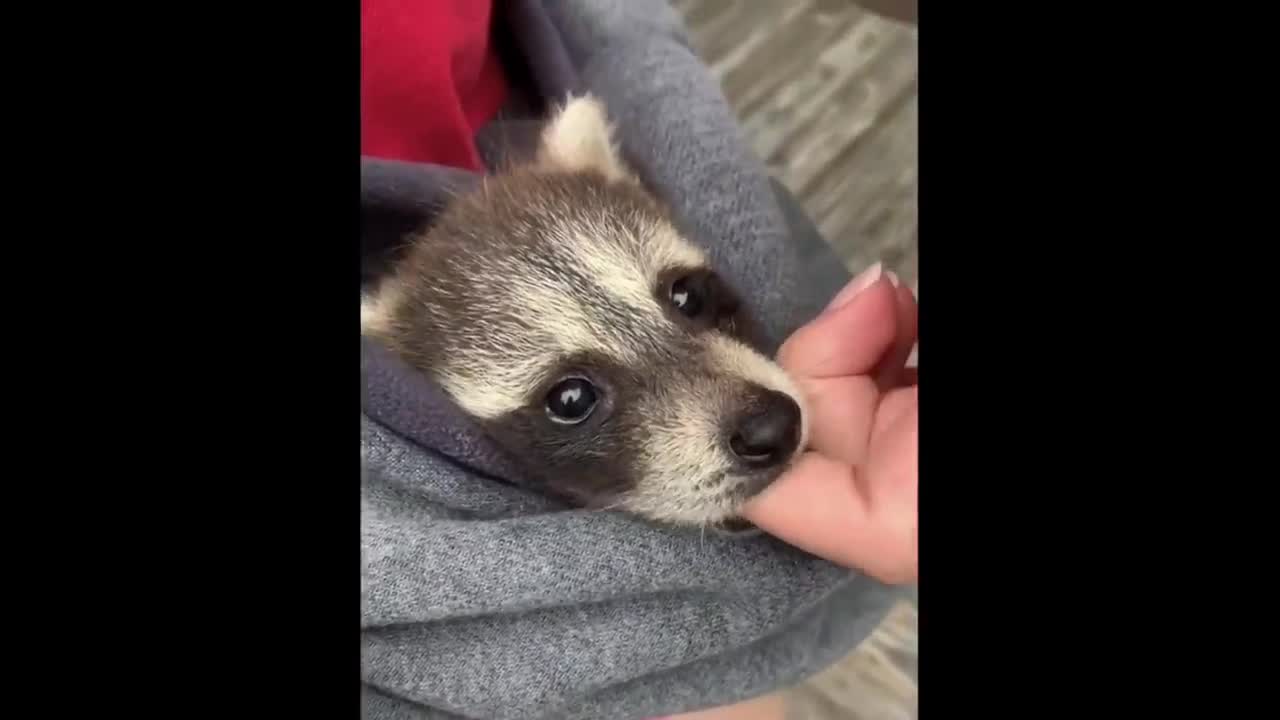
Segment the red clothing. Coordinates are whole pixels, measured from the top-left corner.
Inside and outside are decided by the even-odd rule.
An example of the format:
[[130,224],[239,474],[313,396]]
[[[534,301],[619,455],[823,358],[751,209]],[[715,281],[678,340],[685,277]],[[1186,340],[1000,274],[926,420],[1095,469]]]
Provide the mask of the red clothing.
[[486,0],[362,0],[361,77],[361,154],[384,158],[446,165],[478,171],[484,169],[474,142],[476,131],[496,114],[505,99],[507,86],[490,34],[493,2]]

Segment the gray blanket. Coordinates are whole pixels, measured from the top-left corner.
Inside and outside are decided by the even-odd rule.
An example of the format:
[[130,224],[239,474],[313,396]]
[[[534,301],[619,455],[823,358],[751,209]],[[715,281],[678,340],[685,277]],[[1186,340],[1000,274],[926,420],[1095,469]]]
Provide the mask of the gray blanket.
[[[436,388],[366,340],[362,342],[365,402],[362,417],[362,672],[365,718],[640,719],[730,703],[796,682],[837,660],[873,631],[896,595],[895,591],[757,533],[727,534],[659,528],[620,514],[569,509],[527,484]],[[535,81],[534,94],[554,100],[569,90],[589,89],[607,102],[623,152],[644,181],[672,205],[684,230],[707,249],[763,324],[771,347],[819,311],[848,275],[784,192],[781,196],[743,143],[717,84],[687,45],[677,15],[660,0],[512,0],[502,9]],[[365,159],[362,178],[363,244],[367,257],[376,257],[416,223],[428,222],[450,189],[475,180],[455,170]]]

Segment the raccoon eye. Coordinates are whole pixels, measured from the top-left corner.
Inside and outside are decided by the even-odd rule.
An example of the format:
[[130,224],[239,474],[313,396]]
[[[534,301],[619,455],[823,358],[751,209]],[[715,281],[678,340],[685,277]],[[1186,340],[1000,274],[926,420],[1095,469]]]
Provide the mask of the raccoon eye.
[[700,327],[713,327],[730,334],[736,333],[735,315],[738,308],[738,303],[733,293],[723,285],[714,272],[700,271],[681,277],[671,284],[669,292],[671,304],[689,319],[697,321]]
[[701,315],[705,298],[705,289],[700,276],[691,275],[680,278],[671,285],[670,298],[673,305],[684,315],[691,318],[696,318]]
[[546,397],[546,409],[549,416],[553,421],[564,424],[576,424],[586,419],[594,409],[598,401],[595,388],[589,380],[574,377],[563,380],[553,387]]

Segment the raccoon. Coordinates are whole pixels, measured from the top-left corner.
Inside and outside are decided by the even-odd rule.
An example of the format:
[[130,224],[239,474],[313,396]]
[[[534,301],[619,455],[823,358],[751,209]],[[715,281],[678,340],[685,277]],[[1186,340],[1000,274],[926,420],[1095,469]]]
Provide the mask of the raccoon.
[[668,211],[626,167],[612,139],[612,129],[603,105],[590,95],[573,98],[552,114],[531,161],[486,177],[475,191],[457,196],[429,228],[416,237],[376,291],[362,299],[362,331],[432,379],[535,479],[580,507],[618,509],[656,522],[704,526],[736,523],[740,506],[780,476],[805,446],[808,433],[804,400],[792,379],[747,339],[748,319],[731,287],[710,268],[706,254],[679,233]]

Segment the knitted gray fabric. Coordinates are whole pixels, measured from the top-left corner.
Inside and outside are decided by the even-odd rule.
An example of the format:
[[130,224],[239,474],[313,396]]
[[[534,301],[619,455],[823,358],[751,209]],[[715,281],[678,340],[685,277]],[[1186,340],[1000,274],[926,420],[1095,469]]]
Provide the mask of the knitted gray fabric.
[[[760,534],[733,535],[661,528],[618,513],[572,510],[539,492],[511,470],[501,453],[430,383],[366,340],[362,348],[366,390],[362,423],[362,673],[365,718],[640,719],[730,703],[793,683],[833,662],[867,636],[885,613],[897,592]],[[738,137],[732,116],[714,81],[686,45],[675,14],[658,0],[531,0],[513,3],[525,14],[543,11],[578,76],[575,82],[606,100],[625,154],[644,180],[672,205],[687,232],[709,252],[758,315],[774,344],[820,309],[848,276],[795,209],[784,216],[767,177]],[[362,192],[369,217],[430,217],[458,176],[422,166],[366,161]],[[368,221],[362,235],[388,223]]]

